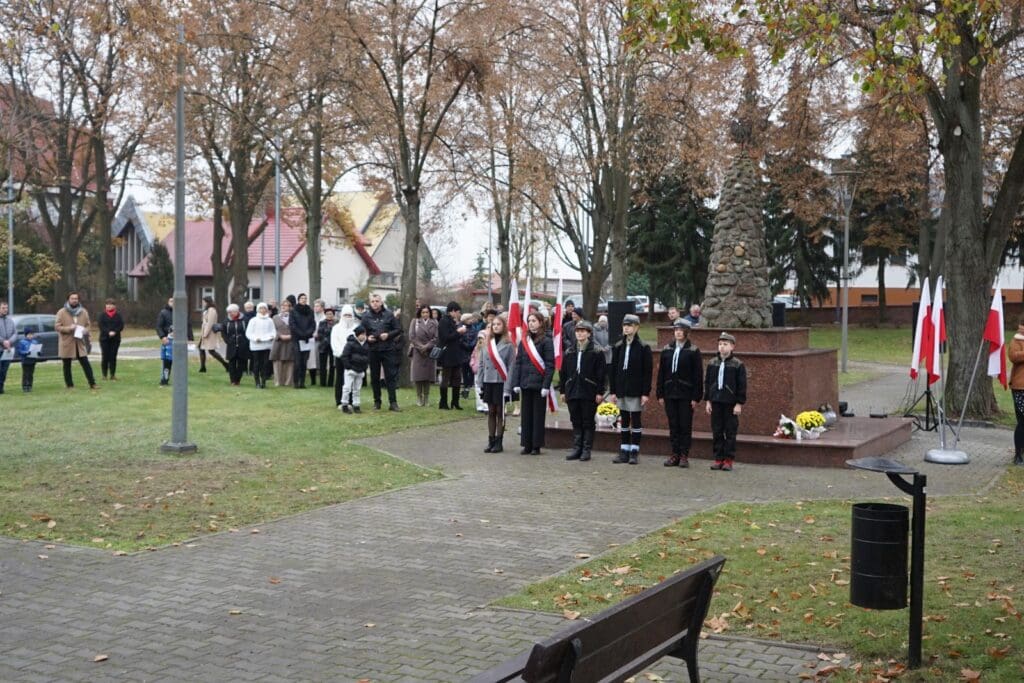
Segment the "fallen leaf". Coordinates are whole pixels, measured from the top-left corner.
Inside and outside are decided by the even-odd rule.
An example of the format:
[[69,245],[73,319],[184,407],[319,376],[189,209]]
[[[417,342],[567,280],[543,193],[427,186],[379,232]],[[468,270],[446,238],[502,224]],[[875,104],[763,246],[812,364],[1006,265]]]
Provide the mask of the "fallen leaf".
[[276,577],[270,577],[269,580],[270,583],[275,585],[280,584],[282,580],[280,578]]
[[980,683],[980,672],[965,668],[960,671],[961,676],[960,680],[966,683]]
[[96,543],[104,543],[105,539],[103,538],[97,537],[91,539],[91,542]]
[[238,609],[233,609],[228,611],[229,615],[241,615],[242,611]]
[[93,661],[96,662],[100,662],[107,661],[108,659],[108,655],[104,654],[99,654],[94,657]]
[[579,618],[581,612],[569,610],[563,610],[563,616],[568,620],[575,620]]
[[496,567],[493,571],[494,574],[502,574],[505,572],[501,569],[497,568]]
[[662,677],[655,673],[651,672],[644,673],[644,675],[647,680],[657,683],[663,682],[664,680]]
[[47,528],[52,529],[57,525],[56,521],[52,519],[50,519],[47,524]]
[[621,575],[628,574],[631,570],[631,566],[627,565],[619,567],[608,570],[608,573],[613,574]]
[[580,552],[582,553],[576,553],[574,557],[576,558],[574,559],[588,559],[592,556],[590,554]]
[[377,625],[374,623],[365,623],[364,626],[366,628],[373,628]]
[[48,556],[46,555],[41,554],[37,556],[39,559],[44,560],[48,559]]
[[1003,648],[990,647],[986,649],[986,654],[994,659],[1001,659],[1005,658],[1010,651],[1010,645]]
[[756,550],[756,552],[759,556],[763,556],[765,555],[767,551],[765,548],[761,547]]

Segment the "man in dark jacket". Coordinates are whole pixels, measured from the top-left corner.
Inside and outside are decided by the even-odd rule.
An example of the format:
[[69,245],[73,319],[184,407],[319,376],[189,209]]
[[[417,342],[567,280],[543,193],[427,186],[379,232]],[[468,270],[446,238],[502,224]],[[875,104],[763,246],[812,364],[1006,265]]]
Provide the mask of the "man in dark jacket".
[[369,363],[369,371],[374,400],[374,409],[380,410],[382,401],[381,388],[381,373],[382,367],[387,388],[389,403],[389,410],[399,412],[399,408],[396,395],[400,365],[400,357],[402,329],[400,323],[390,310],[386,309],[379,293],[370,296],[370,306],[361,317],[360,322],[366,330],[370,350]]
[[746,400],[747,382],[746,368],[743,363],[732,355],[735,345],[735,336],[723,331],[718,338],[718,353],[707,367],[705,380],[706,412],[711,418],[711,425],[713,436],[713,446],[715,461],[711,468],[715,470],[731,471],[734,464],[739,415]]
[[703,371],[700,351],[688,338],[690,323],[682,318],[676,318],[673,323],[674,341],[666,346],[661,353],[657,384],[657,395],[659,402],[665,408],[670,428],[671,456],[664,462],[665,466],[688,467],[688,457],[692,442],[692,427],[693,411],[703,396]]
[[571,460],[590,461],[596,430],[595,415],[597,406],[603,400],[606,378],[606,365],[603,350],[597,348],[592,341],[593,326],[589,321],[581,320],[574,325],[575,342],[563,359],[560,374],[560,391],[563,401],[568,407],[573,428],[573,449],[565,458]]
[[[299,295],[293,306],[293,310],[289,320],[289,326],[291,330],[292,342],[294,346],[295,368],[294,367],[295,389],[306,389],[305,381],[308,356],[313,346],[312,339],[316,331],[316,323],[313,310],[308,304],[307,295],[303,293]],[[289,300],[293,299],[290,294]]]
[[648,403],[651,390],[653,361],[651,348],[636,335],[639,328],[639,317],[633,314],[626,314],[622,322],[623,337],[613,348],[612,363],[609,373],[609,400],[619,405],[621,418],[620,429],[620,453],[612,462],[638,464],[639,447],[642,435],[641,409]]
[[467,326],[460,322],[461,312],[461,306],[456,301],[450,301],[446,309],[446,315],[441,317],[438,327],[438,338],[437,345],[443,349],[442,356],[437,360],[441,368],[440,400],[438,408],[443,409],[449,409],[448,396],[447,392],[451,388],[451,408],[461,410],[459,389],[461,385],[462,375],[461,367],[464,359],[464,352],[460,345],[461,338],[467,331]]

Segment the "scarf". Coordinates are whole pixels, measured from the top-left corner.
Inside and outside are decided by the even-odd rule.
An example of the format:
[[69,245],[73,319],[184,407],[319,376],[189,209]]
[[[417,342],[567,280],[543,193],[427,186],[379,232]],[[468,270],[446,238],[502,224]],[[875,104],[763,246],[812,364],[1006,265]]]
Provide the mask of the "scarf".
[[76,307],[72,307],[69,302],[65,302],[64,308],[74,317],[80,315],[83,309],[82,305],[79,303]]
[[678,344],[677,344],[674,352],[672,361],[671,370],[673,374],[677,373],[678,369],[679,358],[682,347]]

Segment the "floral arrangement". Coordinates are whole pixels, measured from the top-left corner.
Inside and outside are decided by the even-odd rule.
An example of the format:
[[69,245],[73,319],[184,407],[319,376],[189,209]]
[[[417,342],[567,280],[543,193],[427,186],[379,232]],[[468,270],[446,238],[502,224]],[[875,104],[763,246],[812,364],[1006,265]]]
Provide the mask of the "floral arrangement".
[[618,417],[620,414],[620,410],[617,405],[609,402],[603,402],[597,406],[596,414],[600,416],[613,417]]
[[825,419],[822,413],[812,410],[802,412],[797,415],[795,421],[800,428],[805,430],[809,430],[820,427],[825,427]]
[[796,438],[800,428],[797,425],[795,421],[789,418],[784,415],[780,415],[780,419],[773,436],[779,438],[792,439]]

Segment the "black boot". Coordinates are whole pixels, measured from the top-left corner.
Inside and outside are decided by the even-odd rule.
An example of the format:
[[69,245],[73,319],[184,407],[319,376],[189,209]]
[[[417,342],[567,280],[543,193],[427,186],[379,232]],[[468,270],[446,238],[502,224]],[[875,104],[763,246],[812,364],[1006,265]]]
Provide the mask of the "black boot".
[[1020,452],[1016,453],[1013,461],[1013,465],[1019,466],[1024,465],[1024,458]]
[[451,387],[451,409],[462,410],[460,403],[460,392],[458,387]]
[[578,460],[581,458],[583,447],[583,435],[582,430],[574,429],[573,434],[573,443],[571,451],[567,454],[565,459],[569,461]]
[[503,452],[503,434],[498,436],[494,437],[494,443],[492,447],[492,453],[498,453]]
[[486,448],[485,448],[483,452],[488,453],[492,453],[495,445],[496,437],[492,436],[488,436],[488,444]]
[[628,447],[624,445],[620,445],[619,454],[611,461],[615,464],[623,464],[628,463],[630,458],[629,453]]
[[583,431],[583,440],[582,451],[579,459],[582,463],[588,461],[591,459],[593,444],[596,432],[592,429]]
[[439,409],[448,410],[449,408],[447,397],[448,395],[446,387],[442,387],[440,393],[440,399],[438,407]]
[[310,386],[316,386],[317,382],[317,370],[309,370],[310,380]]

